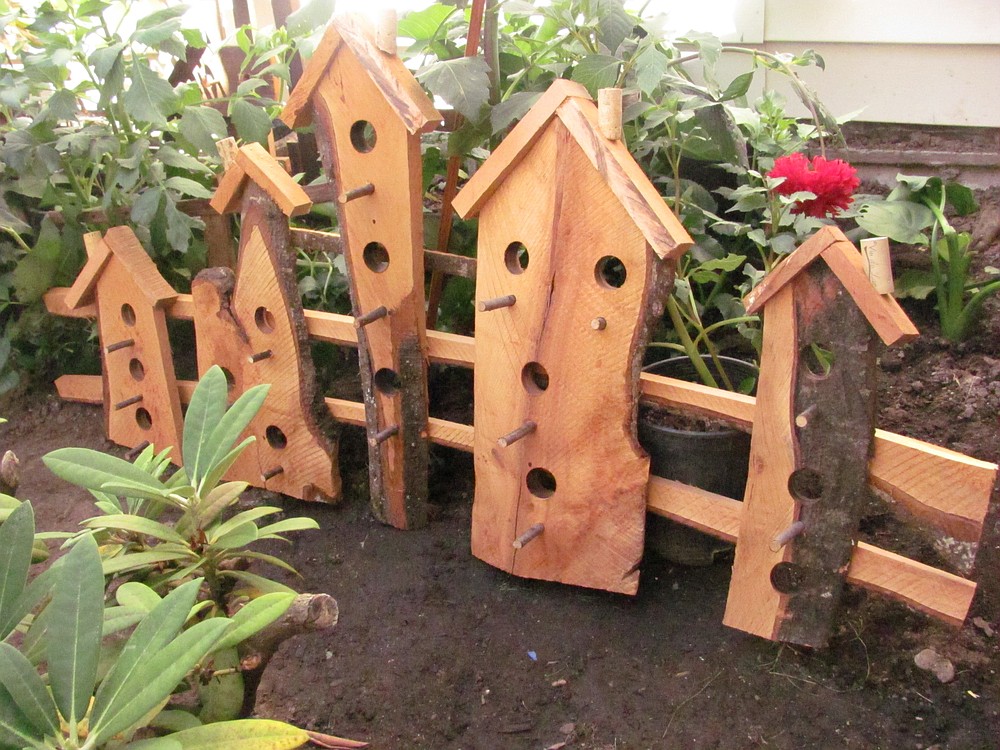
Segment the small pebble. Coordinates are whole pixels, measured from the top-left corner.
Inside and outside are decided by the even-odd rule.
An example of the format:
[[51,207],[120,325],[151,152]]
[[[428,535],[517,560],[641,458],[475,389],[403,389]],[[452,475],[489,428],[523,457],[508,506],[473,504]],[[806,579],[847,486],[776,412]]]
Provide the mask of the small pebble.
[[955,668],[951,661],[942,656],[932,649],[928,648],[921,651],[914,658],[914,663],[923,670],[932,672],[941,683],[950,683],[955,678]]
[[560,725],[559,732],[564,735],[568,735],[572,734],[575,730],[575,724],[571,722]]
[[974,617],[972,623],[988,637],[992,637],[995,632],[990,623],[981,617]]

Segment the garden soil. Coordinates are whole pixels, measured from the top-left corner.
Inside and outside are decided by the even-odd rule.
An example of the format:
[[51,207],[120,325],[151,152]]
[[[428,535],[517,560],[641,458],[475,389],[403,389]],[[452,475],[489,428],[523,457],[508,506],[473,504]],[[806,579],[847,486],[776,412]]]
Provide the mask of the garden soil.
[[[1000,527],[996,492],[973,574],[981,585],[968,621],[961,629],[951,629],[886,598],[849,588],[831,645],[821,650],[777,645],[722,626],[732,556],[705,567],[684,567],[647,554],[638,595],[631,597],[514,578],[473,558],[469,552],[473,472],[471,457],[442,448],[433,450],[431,479],[432,521],[426,529],[404,532],[382,526],[368,513],[364,437],[358,428],[345,428],[340,451],[346,498],[337,506],[309,505],[253,491],[246,502],[280,504],[287,515],[311,515],[322,530],[296,534],[290,545],[273,548],[301,571],[301,578],[281,577],[299,590],[331,593],[340,603],[340,624],[330,633],[297,637],[283,645],[263,680],[256,712],[316,730],[370,741],[375,748],[521,749],[804,748],[996,750],[1000,745]],[[1000,460],[1000,306],[993,301],[975,338],[959,346],[937,338],[933,310],[923,303],[905,305],[924,334],[920,340],[882,355],[879,426],[994,461]],[[94,512],[87,494],[56,479],[40,464],[42,454],[73,444],[118,452],[103,439],[103,418],[97,407],[60,403],[49,389],[39,388],[6,405],[0,445],[19,454],[24,472],[21,496],[33,500],[42,529],[69,529]],[[866,539],[937,565],[961,564],[962,556],[915,527],[901,524],[887,507],[871,507],[861,529]],[[447,370],[434,372],[435,401],[453,416],[470,404],[469,373]],[[930,647],[954,664],[955,676],[948,684],[916,666],[913,656]],[[978,267],[1000,266],[996,230],[980,248]],[[985,235],[990,215],[1000,229],[1000,202],[996,191],[984,197]]]

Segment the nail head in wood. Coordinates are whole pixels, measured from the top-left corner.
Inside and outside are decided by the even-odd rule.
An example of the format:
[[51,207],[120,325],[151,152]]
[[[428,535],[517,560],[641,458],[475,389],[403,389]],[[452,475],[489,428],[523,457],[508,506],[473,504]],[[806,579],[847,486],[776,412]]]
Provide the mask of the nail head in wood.
[[606,88],[598,90],[598,126],[605,138],[615,141],[622,139],[622,88]]
[[607,320],[603,317],[595,317],[591,322],[591,328],[596,331],[601,331],[605,330],[607,326]]
[[376,447],[390,438],[398,434],[399,430],[399,425],[393,425],[376,433],[368,438],[369,446]]
[[282,466],[276,466],[262,473],[262,479],[266,481],[271,479],[283,473],[284,470]]
[[114,405],[114,410],[120,410],[132,405],[142,402],[143,398],[142,394],[137,395],[119,402]]
[[531,526],[513,541],[512,546],[516,549],[521,549],[544,532],[544,525],[540,523]]
[[109,354],[119,350],[134,346],[135,342],[132,338],[114,343],[105,347],[105,352]]
[[514,430],[498,439],[497,442],[500,447],[505,448],[532,433],[536,430],[537,426],[535,422],[527,419],[523,424]]
[[397,11],[394,9],[387,9],[382,11],[379,17],[376,38],[376,44],[380,51],[388,55],[396,55],[398,50],[397,45],[398,21]]
[[817,405],[813,404],[804,410],[795,417],[795,425],[800,428],[805,428],[809,422],[815,415],[817,411]]
[[785,529],[774,537],[770,545],[771,552],[777,552],[787,544],[805,531],[805,524],[801,521],[795,521]]
[[345,204],[359,198],[371,195],[376,191],[373,183],[367,183],[364,185],[352,189],[340,194],[337,199],[340,204]]
[[358,317],[356,317],[354,323],[356,328],[360,329],[376,321],[386,317],[389,313],[388,309],[384,306],[380,306]]
[[272,350],[269,349],[254,353],[247,358],[250,363],[256,363],[270,358],[273,354]]
[[477,308],[479,312],[486,312],[513,306],[516,302],[516,295],[506,295],[499,297],[481,301],[477,303]]

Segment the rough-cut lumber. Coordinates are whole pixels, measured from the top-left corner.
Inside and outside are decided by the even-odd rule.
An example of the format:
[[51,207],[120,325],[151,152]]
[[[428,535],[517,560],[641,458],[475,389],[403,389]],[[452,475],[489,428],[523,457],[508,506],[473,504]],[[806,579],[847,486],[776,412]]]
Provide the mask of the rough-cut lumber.
[[308,213],[312,206],[312,200],[303,188],[294,181],[280,164],[270,153],[257,143],[250,143],[237,150],[235,161],[226,171],[211,202],[212,209],[221,214],[238,211],[241,205],[242,194],[249,182],[257,183],[279,207],[286,217]]
[[91,232],[84,235],[84,242],[88,258],[87,262],[65,295],[65,305],[73,310],[77,310],[85,306],[85,300],[92,300],[98,279],[111,256],[111,251],[100,232]]

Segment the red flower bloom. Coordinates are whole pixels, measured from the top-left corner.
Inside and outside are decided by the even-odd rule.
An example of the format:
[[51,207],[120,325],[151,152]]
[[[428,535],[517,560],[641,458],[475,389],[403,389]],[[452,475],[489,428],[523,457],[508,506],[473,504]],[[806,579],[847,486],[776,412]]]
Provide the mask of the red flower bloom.
[[854,191],[860,183],[855,169],[844,160],[828,160],[821,156],[814,157],[811,162],[800,152],[777,158],[773,168],[766,176],[770,178],[786,178],[774,191],[782,195],[787,195],[803,191],[813,192],[817,198],[796,202],[791,208],[792,212],[819,218],[835,215],[850,205]]

